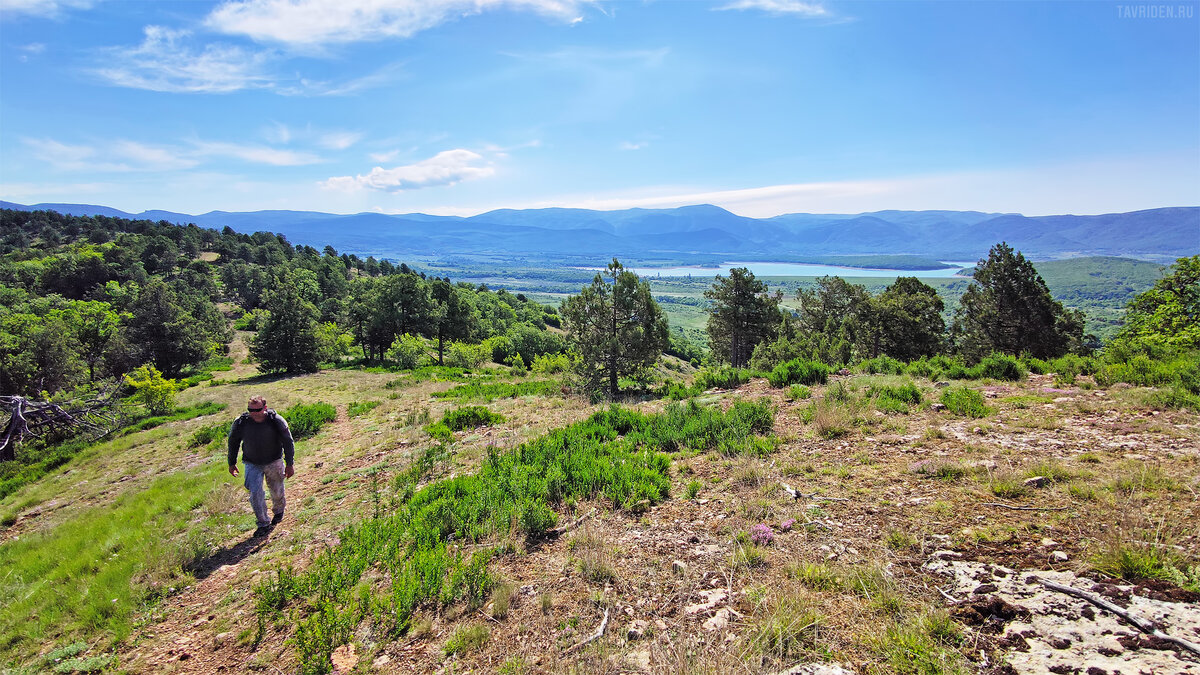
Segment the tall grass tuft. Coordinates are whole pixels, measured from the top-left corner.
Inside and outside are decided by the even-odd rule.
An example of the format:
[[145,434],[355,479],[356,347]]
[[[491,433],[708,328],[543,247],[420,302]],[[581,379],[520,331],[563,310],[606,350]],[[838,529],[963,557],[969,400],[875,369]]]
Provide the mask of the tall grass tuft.
[[779,388],[794,384],[825,384],[831,371],[830,367],[820,362],[795,359],[775,367],[768,376],[768,381],[772,387]]
[[940,400],[952,413],[965,417],[980,418],[988,415],[988,409],[984,402],[983,396],[978,391],[960,386],[955,386],[943,390]]

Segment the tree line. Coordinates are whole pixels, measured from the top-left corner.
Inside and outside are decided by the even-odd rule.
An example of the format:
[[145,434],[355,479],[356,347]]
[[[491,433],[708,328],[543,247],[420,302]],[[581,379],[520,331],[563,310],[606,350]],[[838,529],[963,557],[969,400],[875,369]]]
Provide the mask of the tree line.
[[[4,210],[0,214],[0,353],[0,393],[27,394],[64,391],[122,375],[145,363],[174,378],[227,351],[233,328],[254,331],[250,352],[263,372],[313,372],[323,365],[358,361],[412,367],[426,360],[470,367],[492,361],[521,370],[551,356],[571,367],[582,388],[617,397],[623,378],[645,379],[662,353],[763,371],[799,358],[838,367],[881,356],[907,361],[949,353],[972,363],[993,352],[1047,359],[1096,349],[1098,342],[1084,333],[1083,315],[1056,302],[1031,263],[1019,252],[1000,242],[976,265],[973,278],[949,324],[943,319],[944,303],[933,288],[914,277],[901,277],[877,295],[837,277],[821,277],[813,288],[798,288],[792,306],[744,267],[717,278],[704,297],[709,306],[708,353],[676,342],[648,283],[615,260],[586,287],[553,308],[520,295],[430,276],[400,264],[290,244],[284,236],[261,232],[250,234],[149,221]],[[1123,337],[1197,345],[1197,258],[1184,258],[1161,284],[1134,301]]]

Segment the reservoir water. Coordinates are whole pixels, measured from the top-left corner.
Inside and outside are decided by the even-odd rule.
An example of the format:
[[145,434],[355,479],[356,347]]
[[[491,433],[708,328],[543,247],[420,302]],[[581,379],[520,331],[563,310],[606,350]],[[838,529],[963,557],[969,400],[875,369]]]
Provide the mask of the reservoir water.
[[687,266],[653,268],[649,267],[633,267],[627,268],[642,277],[648,278],[659,277],[712,277],[718,274],[725,275],[733,268],[746,267],[757,277],[774,276],[803,276],[884,277],[911,276],[922,278],[947,278],[955,276],[962,268],[974,265],[973,262],[947,262],[946,264],[958,266],[935,270],[905,270],[856,268],[840,266],[796,263],[760,262],[731,262],[711,267]]

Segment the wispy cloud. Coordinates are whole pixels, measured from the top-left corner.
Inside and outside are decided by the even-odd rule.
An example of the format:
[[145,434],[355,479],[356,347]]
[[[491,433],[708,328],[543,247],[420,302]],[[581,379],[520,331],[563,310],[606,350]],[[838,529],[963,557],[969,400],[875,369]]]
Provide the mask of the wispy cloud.
[[318,163],[322,160],[317,156],[310,153],[279,149],[263,146],[252,146],[234,143],[194,141],[193,146],[195,153],[201,156],[229,157],[252,163],[265,164],[275,166],[298,166]]
[[182,156],[172,149],[147,145],[127,140],[117,140],[97,146],[68,144],[45,138],[25,138],[21,140],[29,149],[32,156],[60,170],[73,171],[108,172],[163,171],[190,168],[196,165],[198,161]]
[[185,145],[150,145],[130,140],[120,139],[93,144],[70,144],[47,138],[25,138],[21,140],[29,150],[31,156],[61,171],[111,172],[166,171],[194,168],[210,158],[234,158],[245,162],[278,166],[294,166],[314,164],[322,160],[312,153],[235,143],[192,140]]
[[642,149],[648,146],[650,144],[645,141],[636,142],[626,141],[622,141],[618,146],[619,150],[630,151],[634,151]]
[[251,88],[272,88],[276,79],[267,73],[267,65],[272,59],[271,53],[250,51],[237,46],[209,43],[198,49],[189,44],[190,32],[151,25],[144,28],[145,37],[140,46],[109,48],[102,53],[106,65],[93,69],[95,74],[117,86],[175,93],[225,93]]
[[66,9],[86,9],[95,4],[95,0],[0,0],[0,13],[24,14],[36,16],[56,18]]
[[344,150],[354,145],[361,140],[363,134],[358,132],[340,131],[326,133],[321,135],[317,142],[320,147],[332,150]]
[[453,185],[463,181],[493,176],[496,169],[486,163],[485,158],[477,153],[464,149],[455,149],[441,152],[431,158],[408,165],[387,169],[377,166],[365,175],[332,177],[322,183],[325,188],[347,191],[368,189],[398,192],[433,187]]
[[100,51],[100,65],[89,71],[111,84],[123,87],[173,93],[228,93],[250,89],[262,89],[286,96],[346,96],[381,87],[404,76],[403,66],[399,63],[387,64],[368,74],[341,81],[314,80],[292,75],[280,76],[281,66],[288,56],[274,49],[258,49],[214,42],[204,43],[190,31],[151,25],[144,28],[144,39],[140,45],[107,48]]
[[580,18],[581,9],[593,0],[232,0],[217,7],[206,19],[206,25],[220,32],[247,36],[257,41],[301,45],[321,45],[407,37],[450,20],[491,10],[529,11],[570,23]]
[[806,2],[802,0],[736,0],[725,5],[715,8],[719,10],[756,10],[778,15],[792,15],[816,18],[827,18],[833,15],[821,2]]

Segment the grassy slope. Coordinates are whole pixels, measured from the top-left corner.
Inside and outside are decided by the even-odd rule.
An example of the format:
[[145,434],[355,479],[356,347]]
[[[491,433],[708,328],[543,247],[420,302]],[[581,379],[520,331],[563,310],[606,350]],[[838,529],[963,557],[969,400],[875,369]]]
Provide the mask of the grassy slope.
[[[775,669],[800,657],[868,662],[887,672],[897,670],[898,645],[912,646],[931,658],[954,654],[927,622],[942,604],[918,566],[933,549],[953,547],[972,556],[1018,566],[1045,564],[1042,538],[1054,538],[1074,562],[1114,547],[1114,542],[1167,538],[1197,560],[1200,511],[1191,493],[1200,481],[1200,456],[1179,450],[1197,414],[1148,410],[1141,390],[1051,390],[1048,377],[1020,385],[968,383],[987,392],[991,413],[980,421],[930,410],[938,390],[918,379],[925,403],[902,414],[877,414],[862,393],[889,378],[856,376],[849,381],[854,403],[814,413],[811,400],[792,400],[758,380],[736,391],[707,396],[708,402],[767,397],[777,406],[775,432],[783,445],[767,457],[685,452],[673,455],[671,499],[642,515],[612,510],[602,501],[566,506],[563,521],[595,511],[579,530],[561,538],[508,550],[489,566],[501,582],[482,611],[422,609],[407,637],[356,639],[364,667],[385,655],[396,672],[437,670],[478,625],[489,627],[456,656],[456,670],[492,671],[538,660],[547,669],[600,670],[608,655],[637,659],[642,648],[676,670]],[[251,391],[262,391],[276,407],[324,399],[343,413],[336,426],[300,444],[289,519],[269,542],[221,575],[195,580],[180,568],[244,541],[253,525],[241,486],[224,474],[220,454],[185,447],[191,432],[218,419],[191,420],[136,434],[90,451],[58,472],[0,502],[19,516],[1,544],[3,661],[28,662],[34,654],[82,640],[92,656],[116,642],[119,666],[150,673],[180,654],[172,641],[184,634],[203,646],[224,635],[225,649],[194,649],[182,672],[211,672],[220,664],[239,670],[247,663],[295,670],[294,620],[270,622],[262,646],[254,649],[254,585],[278,565],[304,566],[346,526],[371,516],[377,498],[394,499],[389,479],[407,467],[414,453],[430,445],[423,426],[462,403],[430,397],[453,384],[376,372],[332,371],[305,377],[206,385],[185,392],[184,404],[214,399],[238,408]],[[435,477],[474,471],[490,446],[509,447],[582,418],[591,410],[577,401],[554,396],[496,400],[486,405],[506,418],[496,429],[461,431]],[[732,645],[700,625],[709,615],[683,612],[714,585],[736,591],[732,605],[741,615]],[[615,611],[609,637],[575,657],[561,652],[594,628],[600,603]],[[623,629],[634,619],[665,621],[646,644],[623,643]],[[790,517],[800,523],[762,547],[748,543],[755,524],[778,525]],[[1070,509],[1045,513],[982,509],[979,502],[998,501]],[[1023,490],[1015,483],[1034,472],[1054,474],[1059,482],[1043,490]],[[353,419],[344,418],[345,405],[378,400],[380,405]],[[796,502],[778,488],[783,481],[819,496]],[[511,606],[503,615],[494,607],[503,594],[522,586],[533,591],[504,599]],[[226,381],[251,374],[241,363]],[[815,386],[812,400],[821,400],[829,387]],[[1108,534],[1097,534],[1091,523],[1108,523]],[[913,468],[921,460],[933,460],[927,471]],[[815,621],[821,631],[798,630]]]

